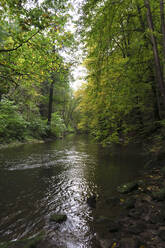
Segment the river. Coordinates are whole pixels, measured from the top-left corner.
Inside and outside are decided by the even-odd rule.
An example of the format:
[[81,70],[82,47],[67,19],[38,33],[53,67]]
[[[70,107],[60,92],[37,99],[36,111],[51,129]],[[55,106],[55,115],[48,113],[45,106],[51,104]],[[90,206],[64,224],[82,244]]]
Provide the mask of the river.
[[[116,187],[123,183],[136,179],[143,168],[143,158],[140,154],[140,149],[135,146],[124,147],[118,146],[105,148],[100,145],[95,143],[87,136],[81,136],[69,135],[63,139],[41,144],[28,144],[13,148],[0,149],[0,242],[8,240],[17,240],[32,236],[43,229],[51,243],[58,244],[57,247],[78,248],[96,248],[95,240],[96,234],[95,221],[98,217],[103,215],[112,217],[117,214],[118,209],[112,211],[106,201],[110,197],[116,195]],[[65,213],[68,219],[60,225],[50,222],[50,216],[54,213]],[[94,194],[97,196],[97,202],[96,209],[90,208],[87,203],[87,198]]]

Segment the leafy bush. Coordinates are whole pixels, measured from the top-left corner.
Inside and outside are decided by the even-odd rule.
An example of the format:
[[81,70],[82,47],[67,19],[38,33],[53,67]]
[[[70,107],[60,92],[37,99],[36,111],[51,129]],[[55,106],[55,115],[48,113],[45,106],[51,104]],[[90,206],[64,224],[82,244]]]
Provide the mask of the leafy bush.
[[34,117],[28,124],[28,131],[31,136],[38,138],[47,136],[48,127],[47,124],[47,120],[42,120],[42,119],[38,117],[36,118]]
[[14,139],[20,140],[24,139],[24,134],[27,127],[27,123],[22,116],[18,111],[18,108],[13,102],[6,99],[3,99],[0,103],[0,141],[3,142],[9,142],[12,140],[16,140]]
[[57,137],[61,137],[63,134],[67,129],[62,118],[61,117],[57,112],[56,112],[52,114],[52,119],[51,130],[52,134],[53,134]]

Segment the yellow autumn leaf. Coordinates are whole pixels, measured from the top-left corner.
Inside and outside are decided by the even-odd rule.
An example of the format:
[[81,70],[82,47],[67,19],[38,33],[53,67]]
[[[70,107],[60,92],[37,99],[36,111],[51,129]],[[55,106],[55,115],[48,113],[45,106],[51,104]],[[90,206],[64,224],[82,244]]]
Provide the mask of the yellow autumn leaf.
[[113,243],[111,248],[115,248],[117,245],[117,243],[115,242]]

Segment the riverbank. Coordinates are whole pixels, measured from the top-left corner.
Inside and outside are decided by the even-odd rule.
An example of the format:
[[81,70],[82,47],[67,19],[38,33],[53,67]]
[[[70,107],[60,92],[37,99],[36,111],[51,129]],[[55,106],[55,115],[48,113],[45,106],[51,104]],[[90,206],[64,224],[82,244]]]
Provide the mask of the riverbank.
[[2,144],[1,142],[0,147],[0,151],[1,149],[10,148],[17,147],[22,145],[29,144],[35,144],[44,143],[45,141],[46,140],[32,139],[31,140],[21,141],[14,141],[10,143],[8,143]]
[[113,248],[117,247],[124,248],[161,248],[165,247],[165,179],[165,169],[164,164],[147,169],[146,169],[139,179],[138,181],[129,183],[118,187],[119,197],[112,198],[109,202],[109,207],[110,211],[119,204],[121,208],[121,214],[115,217],[112,221],[105,216],[101,216],[96,222],[96,231],[98,227],[99,228],[104,227],[107,231],[101,234],[101,236],[96,235],[99,244],[101,248],[106,248],[110,247]]
[[0,150],[6,148],[10,148],[17,147],[22,145],[31,144],[41,144],[49,141],[53,141],[57,139],[61,139],[67,135],[72,134],[74,133],[72,132],[67,132],[65,133],[61,136],[57,137],[54,135],[46,137],[42,139],[31,138],[27,139],[26,139],[22,141],[15,140],[9,143],[0,143]]

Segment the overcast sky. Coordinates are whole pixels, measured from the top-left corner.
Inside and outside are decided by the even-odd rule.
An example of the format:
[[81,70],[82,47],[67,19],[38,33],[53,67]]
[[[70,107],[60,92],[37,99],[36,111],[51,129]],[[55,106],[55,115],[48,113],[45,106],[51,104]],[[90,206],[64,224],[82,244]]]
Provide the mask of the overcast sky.
[[[77,62],[76,63],[71,69],[72,78],[70,84],[73,89],[76,90],[80,87],[85,80],[85,78],[87,74],[86,68],[82,65],[84,56],[82,46],[83,48],[83,44],[80,44],[78,47],[76,53],[74,50],[74,57],[71,53],[70,54],[71,50],[67,49],[60,54],[65,58],[65,60],[68,62],[73,62],[73,60]],[[84,0],[70,0],[67,2],[70,2],[73,7],[70,11],[69,9],[69,13],[72,18],[72,19],[69,20],[66,26],[66,29],[74,34],[75,38],[80,41],[80,37],[77,36],[77,28],[75,23],[74,22],[79,20],[80,14],[78,13]],[[27,3],[27,8],[31,7],[33,4],[34,3],[33,0],[29,0],[28,5]],[[41,4],[43,1],[44,0],[39,0],[39,4]]]
[[[77,65],[72,66],[72,73],[73,79],[70,83],[72,88],[75,90],[77,90],[82,84],[85,80],[85,78],[87,74],[86,68],[82,65],[84,54],[83,55],[83,50],[82,48],[83,44],[80,44],[74,57],[77,58]],[[70,0],[71,3],[73,7],[73,9],[69,11],[69,13],[72,17],[72,20],[69,21],[67,25],[67,29],[73,33],[76,37],[76,39],[81,39],[76,36],[77,33],[76,26],[74,22],[78,20],[80,16],[78,12],[79,8],[80,8],[83,1],[84,0]],[[73,58],[68,56],[67,54],[64,54],[64,57],[67,57],[67,60],[71,60],[71,62]]]

